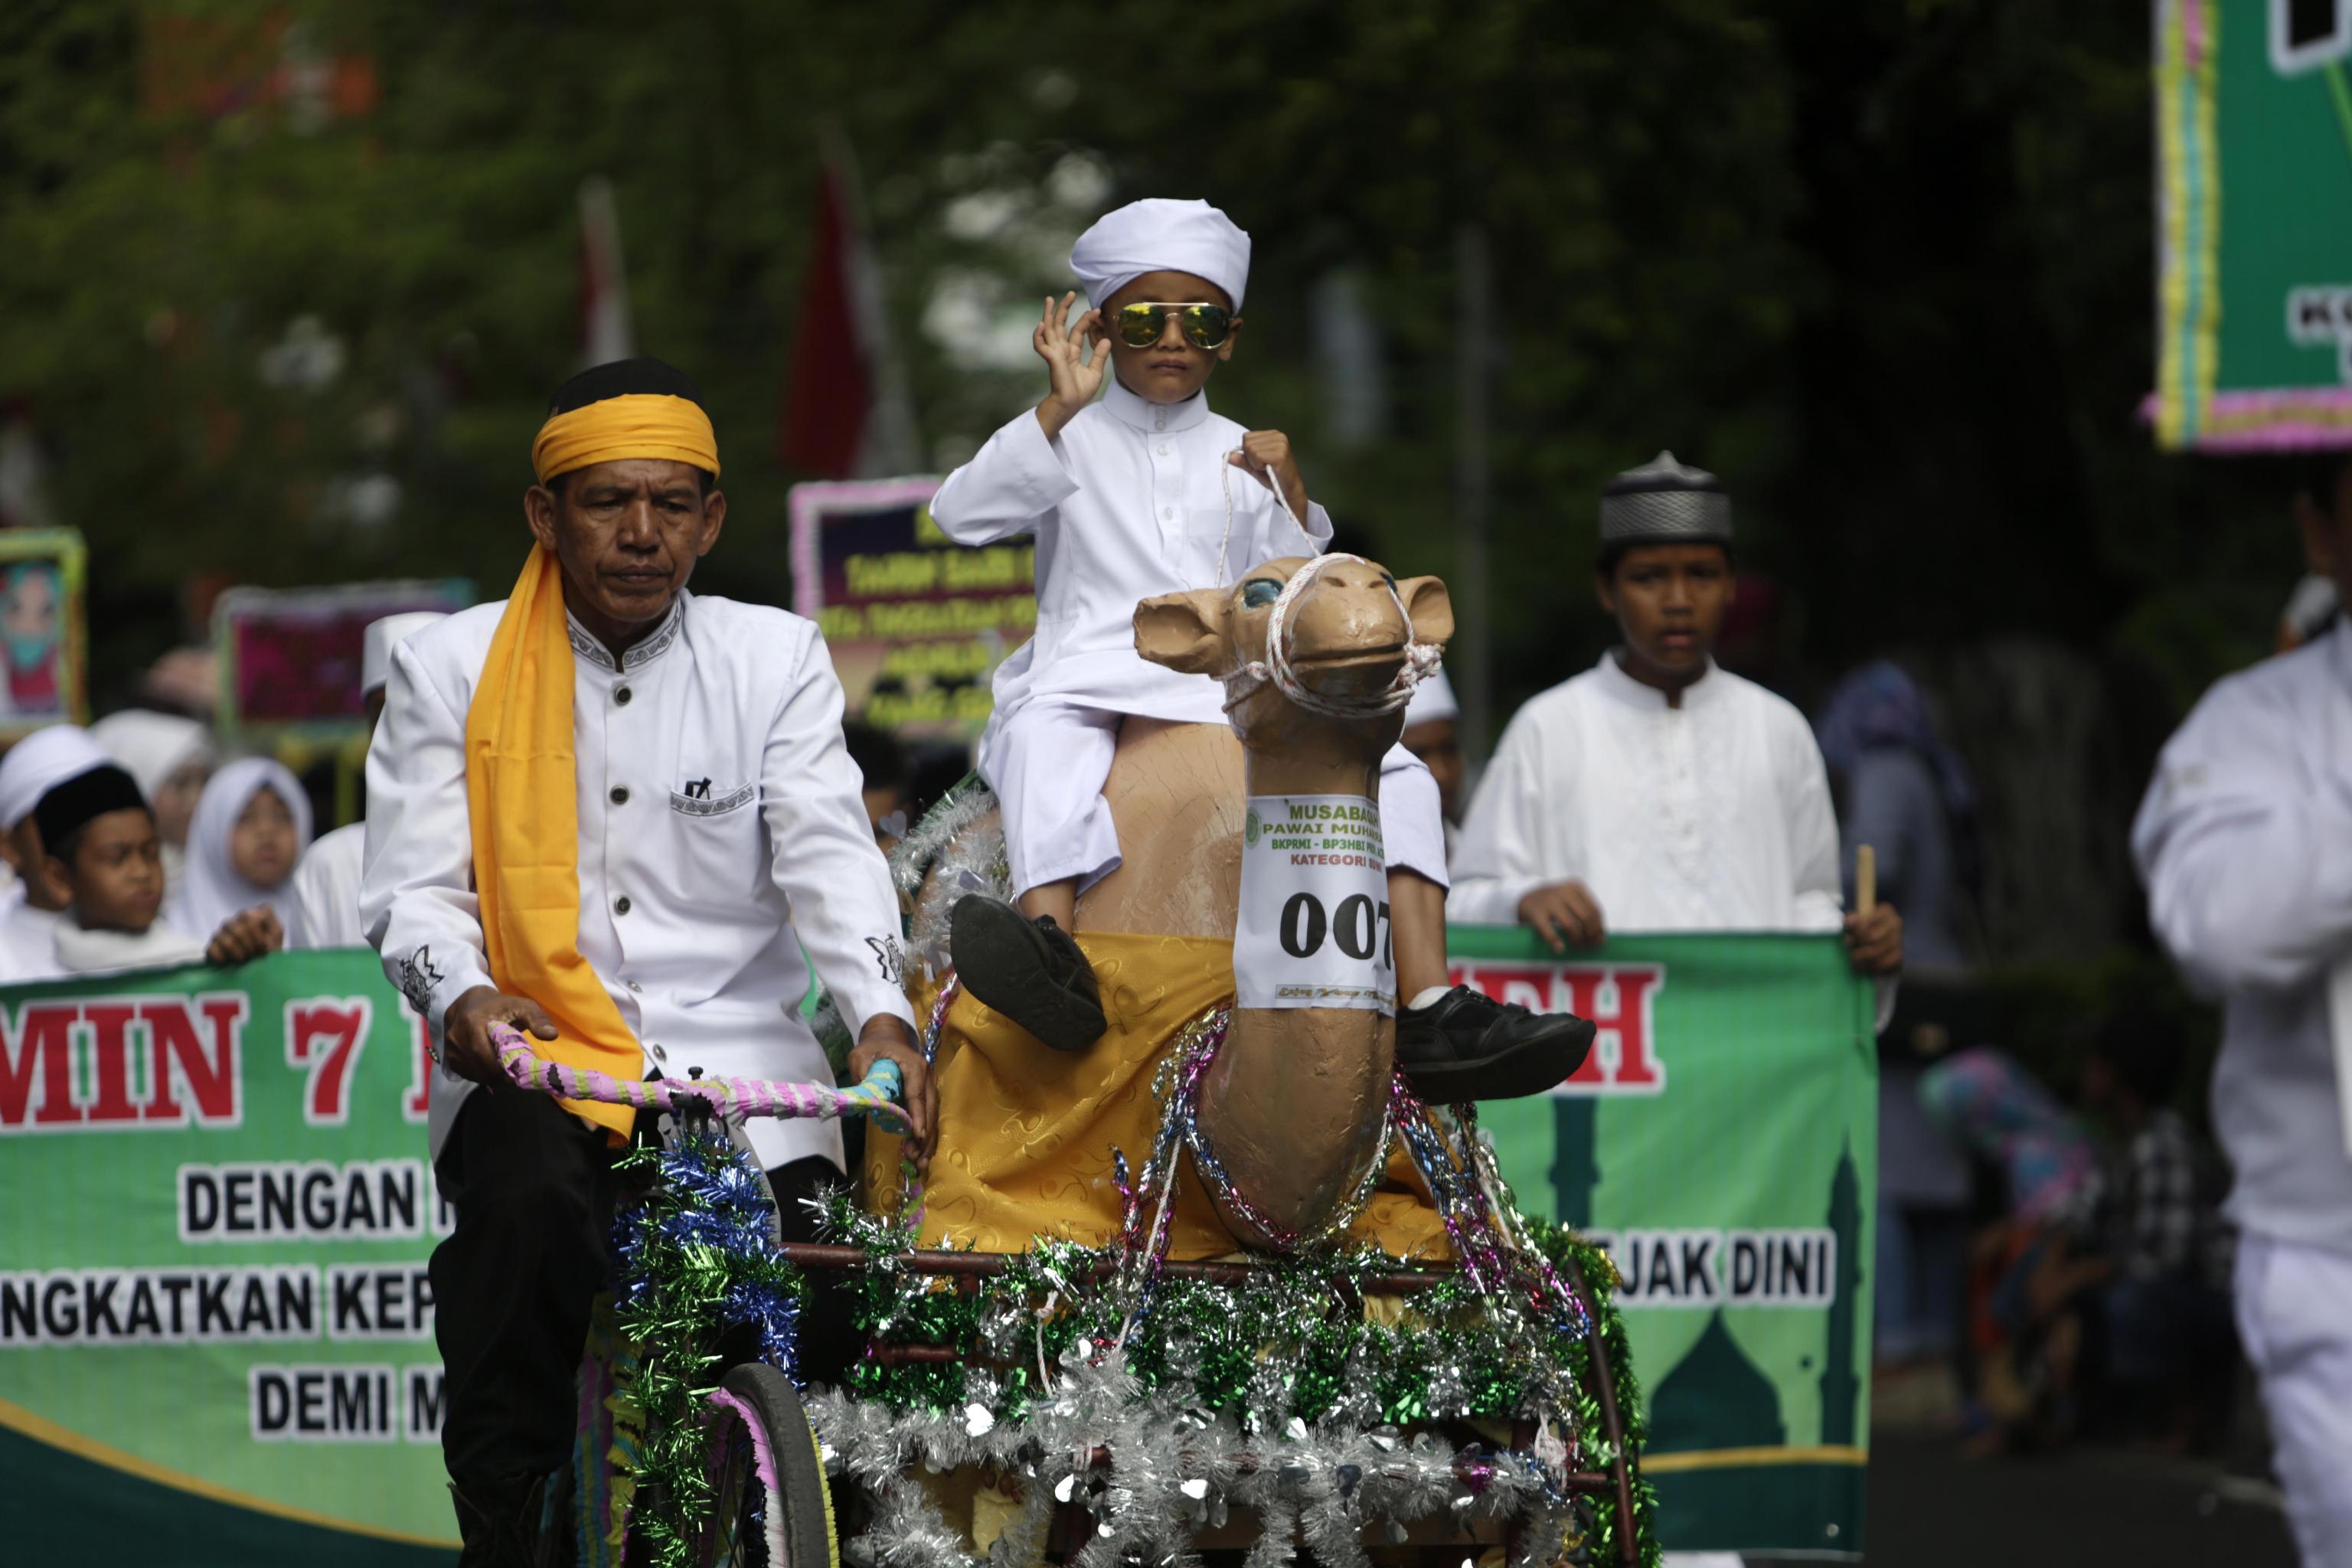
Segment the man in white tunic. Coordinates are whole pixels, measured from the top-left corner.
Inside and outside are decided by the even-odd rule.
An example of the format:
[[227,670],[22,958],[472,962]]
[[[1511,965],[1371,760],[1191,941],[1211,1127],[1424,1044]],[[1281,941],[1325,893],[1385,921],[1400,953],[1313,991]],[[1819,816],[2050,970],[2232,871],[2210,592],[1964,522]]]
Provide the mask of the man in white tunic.
[[1619,620],[1622,641],[1589,671],[1532,699],[1511,720],[1475,795],[1457,847],[1451,910],[1457,921],[1534,926],[1556,950],[1599,943],[1609,925],[1641,931],[1843,931],[1858,970],[1891,975],[1901,962],[1901,919],[1884,903],[1867,916],[1843,915],[1836,823],[1821,754],[1804,718],[1787,701],[1714,665],[1710,652],[1732,597],[1730,501],[1719,481],[1664,454],[1652,465],[1618,476],[1602,494],[1599,599]]
[[[825,1056],[799,1016],[811,959],[856,1040],[853,1073],[889,1057],[903,1071],[920,1149],[928,1144],[934,1103],[900,984],[899,907],[860,804],[860,779],[842,742],[842,693],[815,626],[781,610],[689,595],[685,584],[726,518],[714,435],[687,377],[657,361],[597,366],[565,384],[536,443],[525,511],[538,544],[511,599],[450,616],[394,650],[382,725],[371,751],[363,916],[388,974],[430,1023],[439,1058],[429,1124],[437,1180],[458,1218],[430,1262],[448,1401],[442,1441],[471,1562],[531,1561],[546,1478],[564,1465],[572,1437],[575,1369],[593,1294],[605,1276],[614,1151],[630,1113],[503,1087],[488,1031],[501,1021],[525,1028],[543,1055],[604,1070],[831,1080]],[[835,1122],[758,1121],[751,1141],[776,1188],[788,1237],[812,1225],[799,1199],[842,1168]],[[803,1352],[839,1353],[804,1323]]]
[[[1135,651],[1134,611],[1149,596],[1225,585],[1268,559],[1318,554],[1332,535],[1282,432],[1253,431],[1209,410],[1204,384],[1238,342],[1250,256],[1249,237],[1207,202],[1143,199],[1108,214],[1077,239],[1070,258],[1092,308],[1065,326],[1076,296],[1047,301],[1033,341],[1051,376],[1046,397],[1006,424],[939,489],[930,511],[947,536],[969,546],[1034,534],[1038,616],[1034,636],[1000,666],[978,766],[1000,801],[1016,908],[970,897],[954,910],[951,952],[971,994],[1058,1050],[1085,1049],[1107,1026],[1091,969],[1068,933],[1077,895],[1121,863],[1116,830],[1103,793],[1125,716],[1223,726],[1223,692],[1216,683],[1147,662]],[[1444,983],[1445,847],[1437,784],[1417,757],[1399,745],[1383,760],[1380,802],[1397,955],[1399,1063],[1425,1095],[1448,1101],[1536,1091],[1557,1083],[1577,1066],[1585,1036],[1580,1020],[1533,1016]]]
[[[61,723],[40,728],[15,743],[0,760],[0,831],[7,835],[12,862],[23,872],[39,866],[45,853],[34,818],[35,808],[51,789],[113,759],[83,728]],[[65,906],[44,877],[22,874],[13,902],[0,917],[0,984],[20,984],[57,977],[64,972],[57,958],[56,939]]]
[[[291,950],[352,948],[368,946],[360,908],[365,840],[364,820],[341,826],[312,841],[294,873],[287,928],[287,947]],[[393,648],[415,632],[446,618],[440,612],[407,612],[381,618],[368,625],[363,637],[362,697],[367,721],[372,732],[383,713]]]
[[[2347,1069],[2352,1067],[2352,637],[2341,620],[2305,645],[2218,682],[2166,746],[2133,829],[2154,931],[2200,991],[2222,1002],[2225,1029],[2211,1086],[2212,1119],[2235,1173],[2226,1212],[2241,1231],[2233,1283],[2241,1340],[2260,1381],[2290,1522],[2305,1568],[2352,1568],[2352,1128]],[[2352,463],[2338,456],[2315,466],[2294,504],[2312,570],[2352,590]]]

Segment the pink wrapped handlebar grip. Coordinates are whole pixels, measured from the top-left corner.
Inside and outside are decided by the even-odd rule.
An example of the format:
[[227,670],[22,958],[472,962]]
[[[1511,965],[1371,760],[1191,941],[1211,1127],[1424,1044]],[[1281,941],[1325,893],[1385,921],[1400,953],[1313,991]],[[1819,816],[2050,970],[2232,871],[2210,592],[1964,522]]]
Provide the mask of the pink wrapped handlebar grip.
[[639,1110],[671,1110],[682,1096],[706,1100],[723,1118],[824,1119],[866,1114],[904,1136],[912,1133],[908,1114],[889,1098],[887,1075],[879,1074],[849,1088],[732,1077],[666,1078],[640,1080],[617,1079],[604,1073],[551,1061],[535,1055],[526,1037],[510,1026],[492,1025],[491,1038],[507,1076],[519,1086],[571,1100],[627,1105]]

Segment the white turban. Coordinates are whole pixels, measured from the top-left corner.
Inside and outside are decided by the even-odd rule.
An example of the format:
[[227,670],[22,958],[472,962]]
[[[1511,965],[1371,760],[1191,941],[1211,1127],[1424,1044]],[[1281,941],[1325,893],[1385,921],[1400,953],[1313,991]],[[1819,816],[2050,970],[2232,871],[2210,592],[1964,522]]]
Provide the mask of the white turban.
[[1099,308],[1123,286],[1146,273],[1161,270],[1181,271],[1202,278],[1224,292],[1235,312],[1242,308],[1251,254],[1250,238],[1220,210],[1204,201],[1150,198],[1133,202],[1103,216],[1076,239],[1069,263],[1084,287],[1091,305]]
[[1456,698],[1444,671],[1442,668],[1431,671],[1414,689],[1405,711],[1404,727],[1410,729],[1417,725],[1458,719],[1459,710]]
[[41,797],[55,786],[98,766],[110,764],[114,759],[82,728],[69,724],[56,724],[36,731],[13,745],[0,760],[0,827],[11,831],[31,815]]
[[365,628],[363,643],[362,693],[363,697],[387,686],[394,650],[415,633],[446,617],[442,612],[421,611],[397,614],[373,621]]

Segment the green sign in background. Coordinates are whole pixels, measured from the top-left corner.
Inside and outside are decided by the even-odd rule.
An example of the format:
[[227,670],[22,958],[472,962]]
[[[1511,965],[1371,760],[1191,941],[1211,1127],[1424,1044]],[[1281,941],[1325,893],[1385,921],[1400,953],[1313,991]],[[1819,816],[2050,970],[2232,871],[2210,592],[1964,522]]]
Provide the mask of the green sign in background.
[[2158,0],[2152,66],[2158,163],[2158,387],[2149,410],[2164,447],[2224,452],[2305,450],[2352,444],[2352,14],[2330,5],[2287,5],[2284,0]]
[[[427,1320],[405,1296],[436,1235],[421,1115],[411,1107],[419,1069],[413,1026],[369,953],[281,954],[226,977],[201,970],[0,991],[0,1189],[11,1197],[0,1278],[0,1535],[30,1562],[140,1560],[177,1564],[417,1564],[445,1561],[451,1532],[436,1437],[412,1402],[408,1376],[438,1367]],[[1496,994],[1546,1007],[1575,1006],[1605,1024],[1581,1092],[1486,1107],[1484,1116],[1523,1205],[1614,1238],[1653,1430],[1648,1466],[1670,1547],[1846,1552],[1860,1546],[1867,1395],[1869,1226],[1876,1148],[1868,994],[1832,939],[1775,936],[1624,938],[1561,963],[1518,931],[1455,929],[1457,965]],[[184,1217],[226,1224],[226,1207],[183,1216],[184,1179],[226,1191],[226,1165],[306,1163],[343,1175],[413,1161],[416,1222],[399,1237],[183,1240]],[[289,1325],[275,1294],[250,1321],[242,1293],[215,1299],[240,1331],[308,1328],[291,1339],[96,1344],[80,1321],[64,1343],[49,1342],[44,1305],[85,1318],[93,1271],[149,1270],[151,1311],[168,1327],[163,1277],[273,1266],[316,1273],[310,1321]],[[148,1005],[177,1007],[200,1079],[226,1042],[205,1002],[235,1011],[235,1094],[208,1122],[188,1072],[173,1065],[158,1097]],[[391,1337],[338,1337],[382,1327],[383,1297],[337,1303],[331,1270],[371,1265],[397,1279]],[[388,1367],[394,1409],[332,1405],[334,1372]],[[302,1375],[320,1394],[309,1433],[257,1438],[257,1421],[298,1424],[289,1396]],[[139,1332],[125,1279],[108,1300],[113,1327]],[[1768,1305],[1758,1295],[1767,1268],[1804,1289]],[[366,1029],[347,1062],[330,1060],[362,1003]],[[1741,1296],[1730,1248],[1745,1235],[1751,1289]],[[114,1039],[125,1070],[110,1086],[99,1066]],[[264,1409],[257,1377],[289,1398]],[[1759,1264],[1758,1234],[1773,1233],[1774,1258]],[[179,1299],[184,1324],[198,1315],[189,1286]]]
[[[1625,1322],[1652,1423],[1646,1470],[1660,1490],[1660,1532],[1670,1549],[1848,1552],[1861,1550],[1867,1436],[1870,1274],[1874,1239],[1875,1073],[1871,988],[1853,975],[1835,938],[1787,935],[1625,936],[1561,963],[1523,930],[1455,928],[1449,936],[1456,969],[1494,994],[1545,1009],[1577,1009],[1604,1026],[1575,1092],[1481,1108],[1520,1204],[1607,1239],[1627,1280]],[[1627,1245],[1668,1232],[1665,1250]]]

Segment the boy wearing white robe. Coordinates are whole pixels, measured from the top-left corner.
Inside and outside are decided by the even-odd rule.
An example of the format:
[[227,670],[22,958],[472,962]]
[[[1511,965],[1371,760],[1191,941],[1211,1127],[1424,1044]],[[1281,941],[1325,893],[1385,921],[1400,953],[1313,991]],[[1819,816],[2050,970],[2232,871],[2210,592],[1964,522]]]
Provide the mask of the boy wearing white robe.
[[[1225,585],[1268,559],[1319,554],[1332,535],[1282,432],[1253,431],[1210,411],[1203,386],[1237,342],[1250,254],[1249,237],[1207,202],[1146,199],[1112,212],[1078,237],[1070,259],[1093,308],[1068,322],[1076,295],[1048,300],[1032,341],[1052,380],[1045,398],[1005,425],[932,498],[931,515],[950,540],[977,547],[1025,532],[1035,536],[1037,623],[1034,637],[1000,666],[978,767],[1000,801],[1016,909],[982,897],[963,900],[954,912],[952,947],[960,976],[976,997],[1058,1050],[1085,1049],[1106,1029],[1089,964],[1068,933],[1077,896],[1121,863],[1116,830],[1103,793],[1124,716],[1223,726],[1223,693],[1215,683],[1146,662],[1135,650],[1135,606],[1151,595]],[[1380,799],[1396,933],[1399,1061],[1424,1095],[1449,1101],[1538,1091],[1563,1079],[1581,1058],[1580,1021],[1534,1016],[1444,983],[1445,848],[1437,786],[1425,766],[1400,745],[1383,759]],[[1122,310],[1138,315],[1141,342],[1125,334]]]
[[1610,926],[1640,931],[1843,931],[1858,971],[1889,976],[1901,965],[1900,916],[1885,903],[1864,917],[1843,913],[1837,827],[1821,753],[1802,714],[1780,698],[1714,665],[1711,649],[1732,598],[1730,501],[1718,480],[1663,453],[1653,465],[1620,475],[1603,493],[1598,596],[1619,621],[1623,642],[1588,671],[1528,700],[1507,727],[1471,806],[1457,848],[1452,912],[1463,921],[1532,925],[1556,951],[1598,944]]

